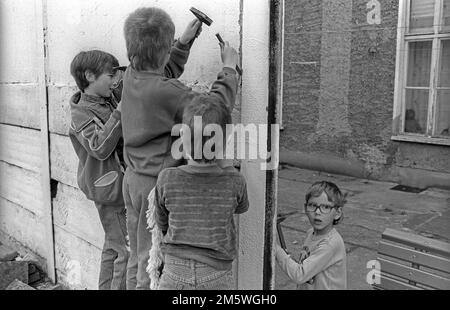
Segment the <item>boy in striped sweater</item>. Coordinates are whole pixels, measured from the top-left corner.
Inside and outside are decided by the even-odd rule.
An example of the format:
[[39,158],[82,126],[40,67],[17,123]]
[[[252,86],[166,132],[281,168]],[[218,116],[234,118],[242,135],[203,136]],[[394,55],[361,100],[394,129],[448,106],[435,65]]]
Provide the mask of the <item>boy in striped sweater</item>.
[[[231,124],[230,111],[213,96],[206,94],[194,99],[184,110],[181,133],[184,151],[188,161],[188,165],[165,169],[159,174],[155,190],[156,222],[164,235],[162,250],[164,257],[164,265],[158,289],[162,290],[179,289],[217,290],[234,289],[234,279],[232,271],[232,263],[237,253],[237,240],[233,214],[241,214],[247,211],[249,206],[245,178],[232,167],[222,168],[218,161],[223,157],[224,151],[222,147],[226,140],[226,124]],[[205,127],[215,128],[213,137],[203,135]],[[216,142],[212,147],[210,139]],[[199,131],[201,136],[194,137]],[[209,148],[210,152],[204,151]]]

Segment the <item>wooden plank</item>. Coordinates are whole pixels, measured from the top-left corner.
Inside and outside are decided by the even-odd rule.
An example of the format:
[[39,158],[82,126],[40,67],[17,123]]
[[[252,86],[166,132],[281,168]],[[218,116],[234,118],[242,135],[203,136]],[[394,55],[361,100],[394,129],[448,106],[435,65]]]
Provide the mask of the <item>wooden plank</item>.
[[55,268],[54,239],[53,232],[53,227],[52,204],[50,182],[50,154],[48,124],[48,112],[47,81],[46,76],[48,59],[45,50],[49,51],[46,37],[47,21],[46,17],[47,11],[47,0],[35,1],[36,10],[35,14],[36,22],[36,48],[35,55],[37,63],[37,78],[39,86],[38,91],[38,97],[40,109],[40,121],[41,135],[40,139],[41,153],[41,185],[43,205],[43,221],[45,225],[45,239],[47,266],[47,275],[52,281],[56,281]]
[[422,290],[422,289],[416,286],[403,282],[397,280],[389,277],[385,275],[381,275],[381,282],[378,286],[378,284],[374,285],[374,288],[378,289],[393,290]]
[[70,118],[70,108],[69,101],[72,95],[78,90],[77,87],[66,85],[49,85],[48,89],[49,101],[49,126],[50,132],[55,133],[62,135],[68,135],[69,127],[71,121]]
[[428,238],[414,234],[387,228],[382,235],[382,239],[400,243],[416,248],[424,250],[440,255],[447,257],[450,257],[450,244],[445,242]]
[[440,34],[427,34],[413,35],[405,36],[405,39],[403,39],[407,42],[423,41],[428,40],[432,40],[435,38],[441,39],[445,39],[448,38],[448,34],[444,33]]
[[416,136],[410,135],[404,134],[406,135],[391,136],[391,140],[395,141],[399,141],[414,142],[426,144],[441,145],[450,146],[450,140],[448,139],[438,138],[434,138],[422,136]]
[[450,260],[431,254],[422,252],[409,248],[399,245],[388,243],[381,240],[378,253],[381,254],[401,259],[413,263],[449,273],[450,273]]
[[40,172],[40,132],[37,130],[7,125],[0,124],[0,160],[35,172]]
[[[431,113],[432,113],[431,119],[432,123],[432,135],[435,136],[440,134],[440,132],[437,132],[438,126],[438,122],[437,124],[439,110],[438,103],[438,92],[435,87],[438,87],[439,76],[441,70],[440,65],[442,61],[442,57],[441,53],[442,41],[438,38],[433,39],[433,45],[438,49],[432,51],[432,79],[430,87],[431,87],[431,92],[433,92]],[[435,21],[434,25],[435,33],[437,34],[442,30],[441,17],[443,14],[443,0],[437,0],[435,7]]]
[[42,216],[43,212],[42,207],[42,195],[40,185],[39,174],[2,162],[0,162],[0,197],[19,205],[27,209],[38,216]]
[[395,75],[394,97],[393,116],[393,124],[392,129],[394,134],[396,135],[403,131],[404,126],[403,113],[403,102],[404,94],[405,74],[406,60],[404,56],[405,48],[406,45],[404,41],[405,30],[408,24],[409,20],[407,17],[407,6],[409,6],[409,1],[405,0],[399,0],[399,16],[397,28],[397,40],[395,72],[399,73]]
[[[431,69],[430,67],[431,75],[430,88],[428,109],[427,126],[427,133],[431,136],[435,136],[437,127],[436,121],[438,112],[437,105],[437,92],[436,88],[438,84],[438,76],[440,60],[440,52],[441,46],[439,38],[434,38],[432,44],[432,50]],[[440,21],[442,4],[440,0],[436,0],[434,7],[434,19],[433,23],[434,33],[438,35],[440,28]]]
[[0,229],[5,233],[19,242],[23,245],[40,255],[45,256],[44,228],[42,218],[24,208],[5,199],[0,197]]
[[429,96],[429,100],[427,118],[427,126],[426,135],[431,136],[435,136],[436,120],[436,115],[437,111],[436,107],[437,103],[437,91],[436,89],[438,78],[437,74],[439,65],[440,43],[440,39],[434,38],[432,42],[432,46],[431,69],[430,67],[431,74],[430,89]]
[[437,15],[435,19],[435,20],[437,24],[437,33],[442,33],[445,28],[444,20],[446,16],[444,9],[448,6],[446,4],[444,7],[444,2],[446,2],[446,0],[437,0],[436,6],[435,9],[435,13],[437,10]]
[[0,123],[8,124],[37,129],[41,128],[40,127],[38,93],[38,84],[0,84]]
[[[73,289],[97,289],[98,285],[98,280],[101,256],[101,249],[77,237],[55,224],[55,258],[58,280],[67,285]],[[77,272],[77,266],[79,266],[79,274]],[[79,275],[79,279],[76,278]]]
[[446,278],[417,269],[400,264],[386,260],[382,258],[378,258],[381,265],[381,270],[386,273],[391,274],[396,276],[432,287],[437,289],[446,290],[450,290],[450,279]]
[[55,134],[50,134],[50,148],[51,170],[51,177],[56,180],[73,187],[78,187],[76,178],[77,174],[78,163],[78,159],[69,138],[67,136],[63,136]]
[[86,199],[85,195],[78,189],[59,183],[57,194],[53,202],[53,209],[54,223],[68,232],[100,248],[103,248],[104,236],[104,232],[94,203]]
[[0,3],[0,18],[1,22],[0,33],[1,40],[0,51],[0,62],[2,66],[0,73],[0,82],[34,82],[35,80],[38,64],[36,64],[34,57],[30,57],[34,52],[37,43],[35,34],[36,28],[36,20],[34,19],[36,10],[34,3],[27,0],[2,0]]

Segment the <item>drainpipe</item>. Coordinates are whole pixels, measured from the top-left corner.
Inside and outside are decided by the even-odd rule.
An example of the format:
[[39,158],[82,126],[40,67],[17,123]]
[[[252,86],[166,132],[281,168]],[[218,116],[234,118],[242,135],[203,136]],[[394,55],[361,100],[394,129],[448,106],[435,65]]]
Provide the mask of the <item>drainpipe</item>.
[[284,4],[284,0],[270,0],[270,20],[269,43],[269,90],[267,127],[268,127],[267,139],[268,154],[271,154],[267,160],[268,166],[272,166],[266,172],[266,193],[264,241],[263,290],[273,290],[275,285],[275,269],[274,242],[277,213],[278,164],[279,148],[279,127],[271,125],[280,123],[282,91],[282,27]]

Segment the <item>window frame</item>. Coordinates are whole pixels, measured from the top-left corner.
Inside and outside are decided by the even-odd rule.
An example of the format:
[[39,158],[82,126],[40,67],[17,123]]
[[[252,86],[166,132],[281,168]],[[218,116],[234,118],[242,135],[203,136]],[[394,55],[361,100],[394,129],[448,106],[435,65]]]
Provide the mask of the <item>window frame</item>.
[[[447,37],[450,41],[450,33],[440,33],[445,28],[449,28],[442,25],[440,25],[438,21],[442,20],[444,12],[443,8],[444,0],[436,0],[433,27],[433,33],[429,31],[409,33],[410,9],[411,0],[399,0],[399,14],[397,32],[397,43],[394,98],[393,121],[393,135],[390,140],[443,145],[450,146],[450,138],[435,137],[433,134],[436,129],[437,109],[437,89],[439,73],[439,66],[441,54],[442,39]],[[406,106],[405,102],[407,73],[409,53],[409,42],[432,41],[432,50],[428,108],[427,121],[425,134],[409,133],[404,131],[405,125],[405,112]]]

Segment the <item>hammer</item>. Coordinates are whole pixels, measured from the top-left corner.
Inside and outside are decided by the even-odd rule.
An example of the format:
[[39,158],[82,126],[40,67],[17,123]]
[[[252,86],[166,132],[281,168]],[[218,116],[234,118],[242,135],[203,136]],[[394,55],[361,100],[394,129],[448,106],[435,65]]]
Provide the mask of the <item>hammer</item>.
[[[218,33],[216,33],[216,36],[220,43],[224,44],[224,42],[220,34]],[[236,66],[236,70],[238,74],[242,76],[242,70],[237,64]]]
[[[207,26],[211,26],[211,25],[213,22],[206,14],[197,9],[193,7],[191,7],[190,10],[195,16],[199,21],[207,25]],[[224,44],[224,42],[221,37],[219,33],[217,33],[216,36],[218,39],[220,43]],[[241,68],[237,65],[236,66],[236,70],[238,73],[238,74],[242,76],[242,72]]]
[[193,7],[191,7],[190,10],[196,17],[200,22],[204,23],[208,26],[212,26],[211,25],[213,21],[204,13],[197,9]]
[[[210,26],[211,25],[213,21],[204,13],[197,9],[193,7],[191,7],[190,10],[200,22],[205,24],[208,26]],[[199,34],[199,32],[198,31],[194,39],[189,43],[192,44],[196,37],[197,38]]]
[[280,245],[287,253],[287,248],[283,233],[282,229],[280,224],[287,218],[284,216],[278,216],[277,218],[277,222],[276,226],[280,243]]

